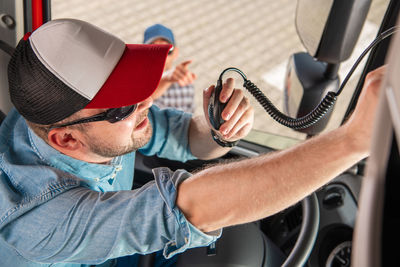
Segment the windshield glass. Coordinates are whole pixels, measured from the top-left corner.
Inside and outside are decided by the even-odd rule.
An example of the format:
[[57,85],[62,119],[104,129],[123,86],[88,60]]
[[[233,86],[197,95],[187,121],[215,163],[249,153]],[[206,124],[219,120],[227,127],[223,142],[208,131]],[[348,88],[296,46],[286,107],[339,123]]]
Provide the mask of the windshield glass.
[[[235,0],[206,0],[198,1],[176,0],[163,1],[159,0],[121,0],[117,1],[101,0],[94,1],[80,0],[65,1],[61,0],[52,0],[52,18],[78,18],[92,23],[115,34],[127,43],[143,43],[143,30],[155,23],[161,23],[173,29],[176,42],[180,52],[176,63],[191,59],[190,69],[198,76],[194,83],[195,91],[195,114],[202,114],[202,90],[215,83],[221,72],[228,67],[236,67],[243,71],[251,81],[255,83],[273,103],[277,107],[282,111],[284,104],[284,77],[289,56],[294,53],[305,51],[297,34],[295,26],[295,13],[297,1],[289,0]],[[246,140],[274,148],[284,148],[306,138],[305,134],[290,129],[275,122],[253,98],[249,95],[255,109],[255,121],[253,130]],[[367,19],[351,58],[341,64],[339,74],[342,81],[359,54],[375,37],[389,0],[373,0]],[[361,63],[337,101],[334,112],[326,130],[338,127],[341,123],[364,63]],[[237,78],[237,86],[241,87],[242,81]]]

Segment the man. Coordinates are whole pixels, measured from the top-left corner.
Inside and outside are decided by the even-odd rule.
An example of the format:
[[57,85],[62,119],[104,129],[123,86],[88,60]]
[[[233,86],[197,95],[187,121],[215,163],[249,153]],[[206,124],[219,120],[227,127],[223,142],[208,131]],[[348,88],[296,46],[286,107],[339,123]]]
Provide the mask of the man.
[[[9,64],[9,79],[11,100],[18,111],[10,112],[1,127],[0,193],[1,197],[0,206],[1,221],[0,258],[4,266],[36,266],[40,263],[56,263],[60,266],[70,266],[66,263],[87,264],[97,264],[126,255],[164,250],[164,255],[170,257],[191,247],[204,246],[216,240],[220,233],[202,233],[188,221],[175,204],[176,186],[191,174],[182,171],[173,173],[164,168],[155,170],[155,183],[150,183],[138,190],[132,191],[135,151],[139,149],[145,155],[156,155],[183,161],[196,158],[213,158],[225,154],[230,148],[218,145],[212,137],[206,119],[171,109],[161,110],[152,106],[151,96],[159,81],[170,45],[126,45],[119,39],[89,24],[78,20],[64,19],[49,22],[21,40]],[[232,96],[227,112],[232,118],[224,127],[228,132],[220,139],[225,142],[235,141],[246,135],[252,126],[253,111],[239,90],[225,93]]]
[[[155,182],[147,184],[138,190],[131,191],[134,156],[136,148],[146,155],[156,154],[173,159],[215,158],[229,151],[229,144],[245,136],[252,126],[253,110],[240,90],[234,89],[232,79],[224,83],[220,101],[229,102],[221,115],[226,121],[218,132],[219,143],[210,136],[210,129],[203,118],[170,109],[161,110],[151,105],[152,101],[149,97],[157,86],[169,46],[126,45],[117,38],[87,23],[78,20],[64,19],[49,22],[21,41],[9,64],[10,96],[18,112],[12,110],[1,126],[0,138],[0,258],[4,266],[38,266],[42,263],[55,263],[51,266],[80,266],[86,264],[99,264],[122,256],[163,250],[164,257],[171,257],[192,247],[205,246],[217,239],[223,227],[254,221],[273,214],[295,203],[368,155],[373,116],[383,69],[379,69],[368,76],[358,106],[350,120],[341,128],[315,138],[288,150],[243,161],[214,166],[192,175],[183,170],[172,172],[166,168],[154,169]],[[205,108],[214,87],[210,86],[204,93]]]
[[175,39],[172,30],[161,24],[155,24],[145,29],[143,44],[170,44],[172,47],[168,54],[165,65],[163,74],[159,84],[152,96],[155,105],[159,106],[161,108],[171,107],[182,110],[186,112],[193,113],[195,110],[195,102],[194,104],[195,91],[193,85],[194,80],[198,77],[189,70],[189,64],[191,64],[192,60],[188,60],[180,63],[174,67],[173,65],[179,54],[179,49],[176,45]]

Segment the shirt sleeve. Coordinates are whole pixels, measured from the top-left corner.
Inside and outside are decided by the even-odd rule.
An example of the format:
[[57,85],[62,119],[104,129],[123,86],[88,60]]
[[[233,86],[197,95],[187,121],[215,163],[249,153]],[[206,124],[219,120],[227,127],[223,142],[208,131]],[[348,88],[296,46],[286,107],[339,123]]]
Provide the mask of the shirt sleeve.
[[219,237],[221,232],[206,234],[197,229],[189,223],[176,205],[177,185],[191,175],[187,171],[181,170],[173,172],[166,168],[159,168],[154,170],[155,182],[149,183],[136,191],[96,192],[84,187],[73,188],[44,203],[10,223],[2,229],[2,236],[8,244],[17,250],[19,254],[28,259],[42,263],[61,262],[66,262],[86,264],[99,264],[109,259],[137,253],[145,254],[163,250],[164,256],[168,258],[189,248],[209,245]]
[[191,174],[184,170],[179,170],[172,172],[169,168],[161,167],[153,170],[157,186],[167,206],[175,216],[178,229],[177,234],[175,240],[168,242],[164,248],[164,257],[169,258],[190,248],[206,246],[214,242],[221,236],[222,230],[220,230],[205,234],[194,226],[185,218],[183,214],[175,204],[176,202],[176,191],[177,185],[187,178],[191,176]]
[[172,160],[176,160],[184,162],[196,158],[191,152],[188,138],[190,122],[192,117],[191,113],[186,113],[172,108],[160,109],[158,107],[153,105],[150,109],[149,116],[148,116],[153,129],[153,135],[149,142],[138,151],[147,156],[154,155]]

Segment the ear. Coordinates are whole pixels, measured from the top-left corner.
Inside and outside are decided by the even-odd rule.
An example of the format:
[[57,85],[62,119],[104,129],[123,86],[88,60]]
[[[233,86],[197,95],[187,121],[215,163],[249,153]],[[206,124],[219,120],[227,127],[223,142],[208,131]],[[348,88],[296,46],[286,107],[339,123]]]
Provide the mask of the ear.
[[56,128],[51,130],[50,130],[48,134],[48,141],[51,146],[56,149],[65,154],[68,154],[68,152],[73,152],[82,148],[82,144],[79,139],[79,137],[76,133],[76,131],[65,128]]

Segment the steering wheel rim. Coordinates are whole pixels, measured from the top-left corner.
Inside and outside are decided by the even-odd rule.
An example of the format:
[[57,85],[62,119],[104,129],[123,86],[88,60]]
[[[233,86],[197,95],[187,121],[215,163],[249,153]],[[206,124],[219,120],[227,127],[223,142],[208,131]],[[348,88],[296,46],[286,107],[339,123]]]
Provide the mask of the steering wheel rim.
[[318,199],[315,193],[313,193],[301,201],[303,214],[302,219],[302,223],[299,235],[293,248],[289,255],[286,259],[281,266],[284,267],[293,267],[304,266],[314,246],[317,236],[319,227],[320,217]]

